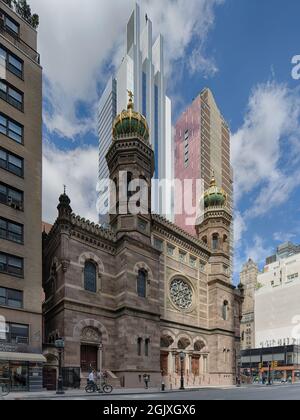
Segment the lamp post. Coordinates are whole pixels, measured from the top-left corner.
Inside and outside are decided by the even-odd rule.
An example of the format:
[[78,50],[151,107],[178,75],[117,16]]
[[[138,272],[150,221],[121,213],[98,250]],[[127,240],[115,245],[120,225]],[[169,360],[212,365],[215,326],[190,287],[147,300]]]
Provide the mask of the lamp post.
[[100,388],[102,391],[102,377],[103,361],[103,344],[101,341],[98,347],[99,351],[99,367],[100,383]]
[[59,395],[63,395],[64,393],[63,386],[62,367],[62,356],[64,351],[65,345],[63,338],[55,341],[55,346],[58,351],[59,359],[59,373],[57,385],[57,390],[56,394]]
[[180,390],[185,390],[184,383],[184,364],[185,358],[186,356],[184,352],[180,352],[179,357],[180,357],[181,367],[181,383]]

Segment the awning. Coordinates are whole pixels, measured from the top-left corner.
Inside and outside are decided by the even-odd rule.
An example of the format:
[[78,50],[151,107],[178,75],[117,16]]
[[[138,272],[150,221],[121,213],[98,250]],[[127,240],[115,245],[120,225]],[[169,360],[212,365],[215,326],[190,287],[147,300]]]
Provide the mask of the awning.
[[8,352],[0,352],[0,360],[3,361],[14,361],[27,362],[46,363],[46,358],[41,354],[22,353]]

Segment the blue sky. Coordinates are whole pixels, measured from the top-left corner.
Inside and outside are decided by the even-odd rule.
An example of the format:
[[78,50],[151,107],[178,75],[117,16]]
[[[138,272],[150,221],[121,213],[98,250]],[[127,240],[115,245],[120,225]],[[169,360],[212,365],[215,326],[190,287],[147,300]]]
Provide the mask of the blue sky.
[[[166,38],[168,48],[169,94],[173,100],[173,122],[188,103],[206,86],[212,89],[219,106],[232,131],[232,159],[235,172],[236,206],[236,272],[250,256],[261,264],[279,243],[288,239],[300,244],[299,202],[300,186],[300,82],[292,79],[292,57],[300,54],[300,1],[293,0],[163,0],[165,7],[161,8],[161,0],[141,0],[141,7],[148,12],[156,31],[161,31]],[[55,216],[57,198],[63,183],[67,184],[75,211],[88,218],[95,219],[95,178],[97,174],[97,142],[95,116],[96,104],[110,72],[120,60],[123,54],[125,25],[133,4],[132,0],[86,0],[84,13],[78,0],[65,0],[62,5],[58,0],[31,0],[31,6],[41,15],[40,47],[44,69],[44,179],[44,218],[51,222]],[[57,20],[57,9],[61,14]]]

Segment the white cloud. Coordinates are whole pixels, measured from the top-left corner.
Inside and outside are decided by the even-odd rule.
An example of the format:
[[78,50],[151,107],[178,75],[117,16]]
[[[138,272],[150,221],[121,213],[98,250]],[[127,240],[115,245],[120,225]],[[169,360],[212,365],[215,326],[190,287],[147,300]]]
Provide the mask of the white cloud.
[[71,205],[75,213],[85,218],[97,223],[96,198],[96,187],[98,167],[98,149],[92,147],[84,148],[80,148],[70,151],[59,150],[48,143],[45,144],[43,154],[43,217],[46,222],[53,223],[57,216],[58,197],[62,194],[64,183],[67,187],[67,193],[72,201]]
[[[98,98],[97,91],[97,86],[107,78],[105,64],[117,64],[124,51],[124,45],[126,25],[134,4],[134,0],[89,0],[85,2],[78,0],[30,0],[32,10],[40,15],[39,40],[39,47],[47,83],[45,83],[45,95],[51,106],[51,112],[45,113],[45,122],[51,132],[56,131],[62,136],[73,138],[78,134],[82,134],[90,129],[93,122],[88,119],[78,120],[76,112],[76,105],[81,101],[88,104],[95,104]],[[185,51],[193,39],[198,46],[191,59],[191,69],[201,71],[210,68],[214,71],[209,59],[203,56],[204,43],[208,33],[214,22],[214,7],[224,0],[164,0],[162,5],[162,0],[141,0],[142,10],[146,10],[153,23],[155,35],[159,32],[165,34],[166,44],[167,65],[170,69],[170,63],[180,60],[186,63]]]
[[243,236],[243,235],[247,229],[246,223],[241,213],[237,211],[234,216],[234,237],[235,245],[237,246],[241,243]]
[[276,241],[281,243],[293,241],[296,236],[296,234],[295,233],[283,232],[275,232],[273,236],[273,239]]
[[247,247],[246,246],[245,255],[249,258],[251,258],[255,263],[260,265],[261,264],[265,262],[266,258],[272,255],[274,251],[271,247],[266,246],[264,241],[260,236],[256,235],[254,237],[253,244]]
[[300,144],[300,99],[297,91],[292,91],[284,85],[273,83],[258,85],[254,90],[249,100],[248,108],[243,125],[232,137],[232,160],[235,172],[235,189],[237,202],[246,194],[256,190],[256,195],[251,209],[247,212],[248,216],[254,217],[265,214],[274,206],[278,206],[284,202],[292,191],[300,182],[300,173],[297,167],[292,168],[289,164],[285,169],[283,157],[290,163],[296,164],[294,149],[292,158],[290,160],[288,151],[291,144]]
[[[259,236],[254,236],[253,246],[247,246],[247,241],[242,239],[242,234],[248,230],[247,221],[266,214],[284,203],[290,196],[294,189],[300,185],[299,155],[300,147],[300,103],[299,90],[291,90],[285,85],[273,82],[257,85],[251,93],[243,125],[232,137],[232,160],[235,176],[235,192],[237,204],[246,199],[251,203],[249,207],[245,212],[237,214],[235,223],[236,235],[236,271],[240,271],[240,266],[243,262],[242,258],[251,258],[260,264],[268,255],[272,253],[272,249],[265,247],[264,242]],[[285,236],[281,235],[282,241]]]

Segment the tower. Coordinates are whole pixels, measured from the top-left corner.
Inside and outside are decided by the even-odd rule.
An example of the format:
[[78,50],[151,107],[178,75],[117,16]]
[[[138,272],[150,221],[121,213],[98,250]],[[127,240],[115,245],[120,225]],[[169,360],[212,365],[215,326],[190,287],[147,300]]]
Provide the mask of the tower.
[[[171,115],[172,109],[171,101],[166,94],[166,82],[164,60],[164,38],[159,34],[155,40],[153,36],[152,23],[148,15],[146,20],[141,17],[140,6],[136,4],[127,25],[126,38],[126,49],[121,63],[116,72],[109,81],[99,102],[98,115],[99,150],[99,212],[101,213],[99,218],[101,225],[107,225],[109,221],[108,214],[109,210],[108,206],[109,196],[106,181],[109,177],[109,170],[104,157],[112,143],[111,125],[116,115],[126,108],[127,102],[127,90],[133,91],[135,99],[135,109],[146,118],[149,126],[149,142],[155,152],[155,172],[152,178],[159,181],[172,180],[174,176],[173,163],[173,148]],[[172,210],[173,194],[163,194],[155,183],[152,192],[152,211],[172,219]]]
[[149,128],[146,119],[139,113],[134,111],[133,94],[129,91],[129,102],[127,108],[116,117],[113,126],[113,143],[108,152],[106,157],[109,170],[111,183],[110,194],[110,224],[112,229],[119,238],[127,234],[146,241],[150,243],[151,231],[151,181],[154,171],[154,153],[149,141]]
[[210,187],[204,194],[204,213],[202,223],[198,223],[196,227],[196,233],[199,239],[203,241],[210,248],[212,253],[211,260],[211,265],[210,280],[219,279],[231,284],[230,255],[230,242],[229,242],[232,218],[230,210],[227,206],[227,196],[223,189],[218,188],[214,174],[211,180]]
[[248,349],[255,348],[255,292],[257,288],[259,271],[258,267],[252,259],[249,259],[247,263],[244,265],[242,270],[240,274],[240,283],[243,285],[245,293],[242,308],[241,335],[241,349],[244,350]]

